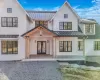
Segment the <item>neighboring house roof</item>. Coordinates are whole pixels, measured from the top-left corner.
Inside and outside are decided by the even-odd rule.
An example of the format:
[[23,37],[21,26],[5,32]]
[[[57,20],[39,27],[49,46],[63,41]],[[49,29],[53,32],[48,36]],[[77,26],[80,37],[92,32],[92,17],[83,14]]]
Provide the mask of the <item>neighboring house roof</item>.
[[35,11],[29,10],[31,11],[27,11],[27,12],[31,18],[32,19],[37,20],[41,20],[48,21],[49,20],[55,15],[56,11]]
[[93,19],[80,19],[80,23],[98,23]]

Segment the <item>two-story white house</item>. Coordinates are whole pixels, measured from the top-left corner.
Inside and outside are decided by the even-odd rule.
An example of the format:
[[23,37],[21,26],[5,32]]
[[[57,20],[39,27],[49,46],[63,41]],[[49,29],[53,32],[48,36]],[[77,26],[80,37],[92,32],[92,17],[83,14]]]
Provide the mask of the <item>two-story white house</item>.
[[29,11],[25,10],[17,0],[0,0],[0,61],[15,60],[21,60],[26,59],[31,57],[29,56],[44,55],[49,55],[56,59],[62,58],[73,60],[84,60],[84,56],[100,56],[100,37],[98,31],[95,31],[99,29],[100,29],[99,26],[96,26],[96,21],[91,19],[81,19],[78,15],[72,8],[68,2],[65,2],[58,11]]

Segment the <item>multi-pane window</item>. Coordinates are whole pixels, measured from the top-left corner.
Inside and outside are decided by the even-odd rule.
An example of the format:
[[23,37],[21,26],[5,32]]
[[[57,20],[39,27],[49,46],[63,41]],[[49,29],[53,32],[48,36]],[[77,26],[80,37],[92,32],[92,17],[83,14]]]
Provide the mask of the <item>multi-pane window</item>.
[[4,27],[18,27],[18,18],[16,17],[2,17],[1,20],[1,26]]
[[86,34],[94,34],[94,24],[86,24],[85,26],[85,30]]
[[72,52],[72,41],[60,41],[59,44],[59,51],[62,52]]
[[7,8],[7,13],[12,13],[12,8]]
[[60,30],[72,30],[72,22],[59,22],[59,26]]
[[84,47],[83,42],[84,41],[78,41],[78,50],[81,51],[83,50],[83,45]]
[[64,14],[64,18],[68,18],[68,14]]
[[95,41],[94,50],[100,50],[100,41]]
[[2,53],[3,54],[18,54],[18,41],[1,41]]
[[38,27],[36,26],[41,26],[48,27],[48,22],[46,21],[35,21],[35,26]]

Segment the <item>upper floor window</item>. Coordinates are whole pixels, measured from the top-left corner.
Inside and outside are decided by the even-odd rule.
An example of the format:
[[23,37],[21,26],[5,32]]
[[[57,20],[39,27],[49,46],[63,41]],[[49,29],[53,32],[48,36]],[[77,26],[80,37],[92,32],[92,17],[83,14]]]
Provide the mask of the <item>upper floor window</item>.
[[100,41],[95,41],[94,48],[94,50],[100,50]]
[[59,44],[59,51],[62,52],[72,52],[72,41],[60,41]]
[[59,26],[60,30],[72,30],[72,22],[59,22]]
[[4,27],[18,27],[18,18],[16,17],[2,17],[1,20],[1,26]]
[[35,21],[35,26],[38,27],[36,26],[41,26],[48,27],[48,22],[46,21]]
[[68,14],[64,14],[64,18],[68,18]]
[[78,41],[78,50],[81,51],[83,50],[83,41]]
[[7,8],[7,13],[12,13],[12,8]]
[[85,24],[85,30],[86,34],[94,34],[94,24]]

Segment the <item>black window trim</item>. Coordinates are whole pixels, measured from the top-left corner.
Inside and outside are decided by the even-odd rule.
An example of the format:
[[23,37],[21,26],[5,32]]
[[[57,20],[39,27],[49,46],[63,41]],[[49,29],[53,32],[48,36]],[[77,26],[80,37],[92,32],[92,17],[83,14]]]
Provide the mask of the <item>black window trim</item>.
[[84,42],[82,41],[78,41],[78,51],[82,51],[84,50],[80,48],[81,44],[80,42]]
[[[3,40],[2,39],[1,44],[1,54],[4,55],[13,55],[14,54],[18,54],[18,46],[18,41],[14,40],[17,42],[17,52],[16,50],[17,53],[13,53],[14,52],[13,49],[13,42],[15,41],[11,41],[12,43],[12,53],[11,53],[9,54],[8,51],[8,43],[10,40],[9,41]],[[5,41],[6,41],[7,47],[6,46],[7,53],[3,53],[2,49],[3,47],[2,46],[2,41]]]
[[[68,18],[68,14],[65,14],[64,15],[64,19]],[[65,16],[67,15],[67,17]]]
[[[72,52],[72,41],[59,41],[59,52]],[[60,51],[60,42],[63,42],[63,51]],[[64,51],[64,43],[67,42],[67,51]],[[71,42],[71,51],[68,51],[68,46],[69,48],[68,43],[69,42]]]
[[[43,23],[43,25],[41,25],[41,21],[37,21],[39,20],[35,21],[35,27],[37,27],[36,24],[36,22],[39,22],[38,26],[41,26],[48,27],[48,21],[42,21]],[[43,26],[45,25],[45,22],[47,22],[47,26]]]
[[[18,17],[1,17],[1,27],[18,27]],[[12,18],[12,26],[8,26],[8,23],[7,19],[9,18]],[[16,18],[17,20],[16,24],[17,22],[17,26],[13,26],[13,19]],[[5,26],[3,26],[3,24],[2,19],[5,18],[6,18],[6,23],[7,25]],[[15,23],[15,22],[14,21],[14,23]]]
[[[59,30],[72,30],[72,22],[59,22]],[[67,23],[67,29],[64,29],[64,23]],[[71,23],[71,29],[68,29],[68,23]],[[60,28],[60,27],[60,23],[63,23],[63,27],[62,25],[63,29]]]
[[[100,41],[96,41],[94,41],[94,50],[96,51],[100,51],[100,49],[98,47],[100,44],[99,45]],[[97,46],[96,46],[95,47],[96,43],[97,42]],[[97,47],[97,49],[95,48]]]
[[[7,13],[13,13],[12,12],[12,8],[8,8],[7,9]],[[11,12],[9,12],[9,10],[8,9],[11,9]]]

